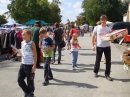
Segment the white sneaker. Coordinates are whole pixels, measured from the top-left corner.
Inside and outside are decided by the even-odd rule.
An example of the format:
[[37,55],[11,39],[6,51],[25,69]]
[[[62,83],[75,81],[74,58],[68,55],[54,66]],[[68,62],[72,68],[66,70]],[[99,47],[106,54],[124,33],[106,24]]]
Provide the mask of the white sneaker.
[[72,67],[73,72],[75,69],[75,67]]

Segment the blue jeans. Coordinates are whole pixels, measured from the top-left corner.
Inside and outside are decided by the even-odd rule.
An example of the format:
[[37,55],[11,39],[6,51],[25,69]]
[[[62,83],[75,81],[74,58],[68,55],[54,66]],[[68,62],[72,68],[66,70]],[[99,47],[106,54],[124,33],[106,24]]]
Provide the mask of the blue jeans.
[[78,56],[78,52],[77,51],[73,51],[71,52],[72,62],[72,67],[75,67],[77,62]]
[[84,31],[82,30],[80,30],[80,34],[83,38],[84,34]]

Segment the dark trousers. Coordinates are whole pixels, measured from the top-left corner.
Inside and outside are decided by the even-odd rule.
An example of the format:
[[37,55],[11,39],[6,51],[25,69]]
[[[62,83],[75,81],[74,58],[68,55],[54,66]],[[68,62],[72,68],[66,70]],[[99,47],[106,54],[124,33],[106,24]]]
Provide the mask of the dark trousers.
[[[30,95],[34,95],[34,89],[35,91],[34,83],[34,79],[35,73],[32,73],[32,66],[34,65],[29,65],[21,64],[18,75],[18,83],[20,87],[21,87],[24,92],[24,93],[28,95],[29,94]],[[26,77],[27,79],[27,85],[24,80],[25,80]]]
[[60,63],[61,59],[61,52],[62,48],[56,44],[54,50],[53,51],[52,62],[55,62],[55,54],[58,46],[58,63]]
[[97,47],[96,50],[96,59],[94,68],[94,72],[97,73],[98,73],[100,66],[100,62],[102,57],[103,51],[106,59],[106,65],[105,76],[109,76],[110,75],[111,67],[111,48],[109,47]]
[[45,60],[44,67],[44,77],[45,81],[48,81],[48,77],[53,78],[53,76],[50,66],[51,61],[51,57],[44,57],[44,62]]
[[36,66],[40,66],[40,49],[38,45],[36,45],[37,57],[37,62]]

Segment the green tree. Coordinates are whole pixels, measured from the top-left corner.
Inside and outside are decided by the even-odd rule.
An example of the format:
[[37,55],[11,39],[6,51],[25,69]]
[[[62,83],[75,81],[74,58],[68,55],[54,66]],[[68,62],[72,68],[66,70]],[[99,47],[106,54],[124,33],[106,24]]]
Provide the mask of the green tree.
[[7,23],[6,17],[4,15],[0,15],[0,25],[3,24]]
[[75,25],[75,22],[72,21],[71,24],[74,25]]
[[121,0],[99,0],[99,4],[101,9],[102,14],[106,14],[107,15],[109,20],[113,22],[117,22],[122,21],[124,12],[123,12],[122,8],[122,4]]
[[81,19],[81,24],[87,24],[88,23],[85,16],[85,12],[81,12],[83,13],[80,13]]
[[82,24],[81,21],[81,16],[80,15],[75,18],[77,18],[75,22],[76,24],[76,26],[80,26]]
[[20,23],[23,23],[31,19],[43,20],[47,22],[52,23],[55,21],[53,20],[60,22],[61,20],[60,9],[58,4],[61,2],[57,2],[60,0],[54,0],[55,2],[55,4],[53,4],[54,2],[53,3],[49,3],[48,0],[12,0],[11,4],[8,5],[8,10],[10,11],[6,12],[6,14],[10,14],[11,17],[15,19],[13,20],[15,20]]
[[49,18],[50,22],[54,22],[52,23],[57,22],[61,22],[61,18],[62,16],[60,14],[60,9],[58,5],[52,2],[50,5],[50,14]]
[[130,0],[123,0],[122,3],[123,7],[122,5],[123,13],[126,13],[128,9],[128,6],[130,2]]
[[100,6],[98,4],[98,0],[84,0],[82,6],[84,10],[85,14],[84,12],[85,16],[85,17],[88,22],[88,24],[92,25],[96,25],[94,24],[98,21],[101,14]]
[[109,21],[115,22],[118,21],[122,21],[123,15],[124,13],[122,4],[121,0],[83,0],[82,6],[84,10],[86,19],[87,20],[89,24],[94,25],[99,19],[99,18],[102,14],[106,14],[108,17]]

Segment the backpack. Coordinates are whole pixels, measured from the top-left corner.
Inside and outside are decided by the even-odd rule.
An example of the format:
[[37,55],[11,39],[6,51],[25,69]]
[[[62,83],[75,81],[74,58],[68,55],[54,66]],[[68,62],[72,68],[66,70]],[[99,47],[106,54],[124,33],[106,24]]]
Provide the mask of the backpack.
[[18,42],[22,42],[23,41],[22,34],[22,30],[21,30],[17,32],[16,37],[18,41]]

